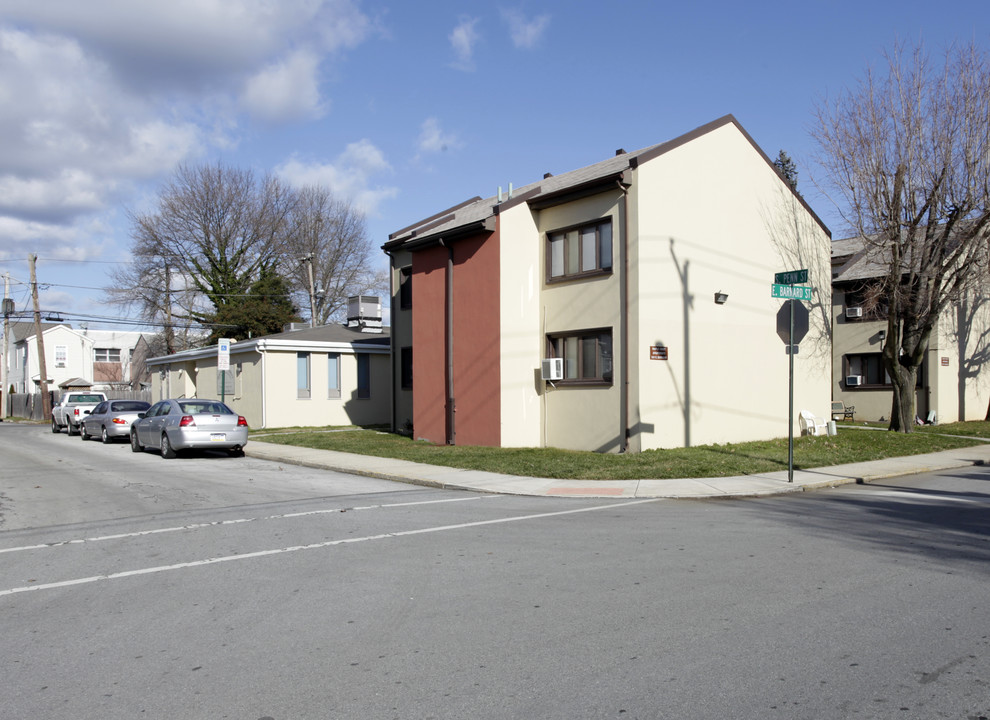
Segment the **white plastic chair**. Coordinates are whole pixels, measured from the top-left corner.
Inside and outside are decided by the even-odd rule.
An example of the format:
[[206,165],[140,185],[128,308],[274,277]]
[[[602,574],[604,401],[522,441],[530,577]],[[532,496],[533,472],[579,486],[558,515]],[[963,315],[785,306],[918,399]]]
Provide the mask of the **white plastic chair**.
[[800,429],[802,435],[824,436],[828,434],[828,427],[826,419],[815,417],[810,411],[802,410],[799,416]]

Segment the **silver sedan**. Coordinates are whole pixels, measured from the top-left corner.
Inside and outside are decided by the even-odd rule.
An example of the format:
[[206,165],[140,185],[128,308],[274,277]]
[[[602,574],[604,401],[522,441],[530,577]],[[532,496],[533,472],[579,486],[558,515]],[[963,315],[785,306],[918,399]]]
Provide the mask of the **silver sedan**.
[[131,426],[130,435],[131,448],[133,452],[141,452],[146,448],[158,449],[163,458],[175,458],[179,451],[190,449],[226,449],[231,455],[241,456],[248,439],[248,428],[247,421],[218,400],[190,398],[164,400],[157,402],[145,413],[141,413]]
[[80,435],[83,441],[98,436],[105,445],[115,439],[128,437],[132,422],[137,419],[139,413],[147,411],[150,406],[148,402],[133,400],[108,400],[97,405],[90,414],[86,416],[80,426]]

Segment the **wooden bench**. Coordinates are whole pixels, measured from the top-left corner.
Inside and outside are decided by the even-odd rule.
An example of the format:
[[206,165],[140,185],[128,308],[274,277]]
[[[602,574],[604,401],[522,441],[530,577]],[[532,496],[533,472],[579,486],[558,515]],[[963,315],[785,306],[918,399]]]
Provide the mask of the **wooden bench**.
[[854,420],[854,406],[845,406],[843,401],[833,401],[831,404],[831,416],[833,420],[841,419],[850,421]]

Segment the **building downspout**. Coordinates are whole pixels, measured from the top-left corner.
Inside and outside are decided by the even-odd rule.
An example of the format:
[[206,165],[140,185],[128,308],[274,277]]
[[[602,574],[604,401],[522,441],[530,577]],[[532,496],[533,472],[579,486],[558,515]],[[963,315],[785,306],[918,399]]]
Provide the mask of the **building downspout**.
[[617,180],[617,185],[622,193],[623,234],[622,241],[623,269],[620,285],[622,312],[620,322],[620,331],[622,335],[622,391],[620,408],[622,437],[620,451],[622,453],[628,452],[630,443],[629,410],[629,359],[630,355],[628,323],[629,308],[628,285],[629,262],[628,253],[629,243],[628,239],[629,233],[628,190],[621,181]]
[[[396,328],[394,313],[394,282],[395,258],[390,252],[386,251],[390,261],[390,320],[389,343],[390,371],[390,400],[391,412],[390,425],[392,434],[397,432],[397,389],[395,352]],[[412,328],[410,322],[410,333]]]
[[261,394],[262,398],[261,414],[262,420],[262,428],[267,428],[267,391],[266,382],[267,374],[266,369],[267,349],[262,342],[259,342],[257,348],[261,357],[261,378],[262,390]]
[[446,375],[447,415],[447,437],[446,441],[448,445],[456,445],[456,429],[455,424],[456,408],[454,395],[453,330],[453,248],[441,238],[439,244],[447,249],[448,255],[445,282],[445,289]]

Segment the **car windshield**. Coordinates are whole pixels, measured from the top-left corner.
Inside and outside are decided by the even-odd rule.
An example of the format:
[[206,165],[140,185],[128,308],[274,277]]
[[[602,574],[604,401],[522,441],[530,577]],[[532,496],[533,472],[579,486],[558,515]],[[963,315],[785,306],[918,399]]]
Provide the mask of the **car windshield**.
[[192,400],[180,402],[179,404],[183,412],[191,414],[233,414],[231,410],[222,403],[215,401]]
[[69,402],[74,403],[99,403],[104,401],[104,397],[97,395],[73,395],[69,397]]
[[148,409],[149,405],[148,403],[141,401],[121,401],[112,403],[111,410],[113,412],[140,412]]

